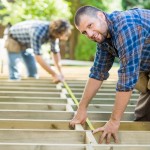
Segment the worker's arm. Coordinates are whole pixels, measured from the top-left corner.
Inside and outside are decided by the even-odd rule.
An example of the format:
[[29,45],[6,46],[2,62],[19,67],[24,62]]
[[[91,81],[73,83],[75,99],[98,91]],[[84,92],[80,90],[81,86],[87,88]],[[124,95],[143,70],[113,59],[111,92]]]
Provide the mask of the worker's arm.
[[51,66],[46,63],[43,59],[41,55],[35,55],[35,57],[37,61],[41,66],[44,70],[45,70],[50,74],[52,75],[53,81],[53,82],[57,83],[58,82],[63,81],[62,77],[57,74],[51,67]]
[[100,138],[99,143],[102,143],[106,138],[106,143],[110,143],[110,141],[111,135],[114,139],[115,143],[118,143],[119,142],[117,133],[120,125],[120,121],[126,108],[132,93],[132,91],[128,91],[130,92],[117,92],[116,95],[115,105],[114,106],[113,111],[109,120],[103,127],[98,128],[93,131],[93,133],[95,133],[101,131],[102,133],[101,137]]
[[87,115],[86,113],[88,105],[91,100],[95,95],[100,87],[102,83],[103,82],[95,79],[89,78],[89,80],[88,80],[83,93],[81,100],[79,104],[79,109],[78,107],[77,112],[76,114],[70,123],[70,124],[73,128],[75,125],[75,124],[79,124],[79,123],[83,124],[86,121]]
[[58,70],[61,76],[63,77],[62,68],[61,61],[61,57],[60,52],[56,53],[53,53],[54,64]]

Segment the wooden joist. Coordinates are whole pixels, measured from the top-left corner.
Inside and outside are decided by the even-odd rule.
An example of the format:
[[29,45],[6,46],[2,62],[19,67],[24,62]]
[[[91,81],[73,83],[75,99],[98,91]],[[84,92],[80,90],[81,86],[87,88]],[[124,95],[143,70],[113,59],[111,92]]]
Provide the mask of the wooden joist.
[[82,144],[41,144],[43,145],[39,144],[25,144],[27,143],[21,144],[16,143],[18,144],[7,143],[9,144],[0,144],[0,149],[5,150],[148,150],[150,149],[150,145],[129,145],[131,146],[123,145],[110,145],[112,144],[106,145],[98,145]]
[[[80,125],[76,125],[75,130],[69,126],[69,121],[73,118],[75,111],[77,108],[74,104],[69,95],[66,93],[66,98],[61,95],[65,94],[61,88],[65,87],[62,84],[58,85],[53,84],[49,79],[43,79],[35,80],[31,79],[27,80],[23,80],[16,82],[12,82],[0,79],[0,85],[1,83],[0,92],[0,149],[5,150],[55,150],[53,149],[62,150],[123,150],[133,148],[133,150],[139,150],[139,144],[143,150],[148,150],[150,147],[150,143],[148,139],[150,138],[150,124],[142,122],[132,122],[134,119],[134,115],[133,111],[139,94],[137,91],[133,92],[132,98],[125,113],[121,122],[121,125],[119,130],[120,144],[115,145],[112,141],[112,145],[99,145],[98,142],[100,133],[93,135],[86,123],[83,127]],[[107,122],[110,116],[114,101],[115,91],[116,82],[107,81],[103,83],[102,89],[93,99],[90,104],[88,108],[88,116],[91,122],[95,128],[102,126]],[[85,81],[73,81],[69,80],[68,83],[77,99],[80,100],[84,86],[85,86]]]
[[34,97],[42,97],[40,98],[45,97],[55,97],[60,98],[60,93],[58,92],[38,92],[26,91],[28,92],[24,91],[25,92],[19,91],[0,91],[0,96],[17,96],[15,95],[20,96],[27,97],[25,96]]
[[[89,111],[94,111],[92,112],[99,111],[100,112],[105,111],[109,112],[110,111],[111,113],[114,105],[112,104],[89,104],[88,108],[86,109]],[[132,105],[128,105],[127,109],[126,107],[126,112],[133,112],[135,108],[136,107]],[[77,106],[76,105],[72,105],[73,109],[76,110],[77,110]]]
[[[97,93],[95,97],[93,98],[110,98],[114,99],[115,97],[115,93]],[[81,98],[82,94],[83,93],[74,93],[74,94],[77,99]],[[139,95],[140,94],[134,94],[131,96],[131,100],[132,98],[137,99],[138,99]],[[69,96],[71,95],[67,94],[68,97],[71,97]]]
[[32,110],[45,111],[66,111],[66,104],[60,104],[62,103],[58,104],[53,104],[37,103],[20,103],[6,102],[2,102],[4,103],[0,103],[0,110],[26,110],[24,111],[28,110]]
[[54,87],[50,88],[52,87],[48,88],[46,88],[42,87],[44,88],[30,87],[20,87],[14,86],[13,88],[9,86],[2,86],[4,87],[0,87],[0,91],[8,91],[6,92],[10,91],[11,92],[16,91],[20,91],[24,92],[25,91],[40,92],[59,92],[60,94],[61,90],[57,89]]
[[[119,130],[135,131],[150,131],[150,122],[141,122],[127,121],[121,121]],[[106,123],[106,121],[92,121],[92,126],[93,124],[94,128],[98,128],[105,125]],[[86,130],[90,130],[89,126],[86,124],[84,126],[85,131]]]
[[[46,111],[30,110],[25,110],[27,111],[21,110],[0,110],[0,118],[5,119],[3,118],[10,119],[36,119],[53,120],[71,120],[73,118],[74,114],[73,112],[56,111]],[[110,112],[88,112],[88,116],[90,120],[108,120],[111,114]],[[133,113],[129,113],[125,112],[123,117],[122,120],[126,121],[130,121],[134,119],[134,115]]]
[[23,130],[17,129],[9,129],[3,130],[5,129],[0,129],[0,143],[26,143],[30,144],[34,143],[43,144],[86,144],[85,142],[86,136],[86,132],[84,131],[79,131],[61,130],[62,131],[54,130],[27,130],[21,129]]
[[34,102],[39,103],[47,103],[51,104],[52,103],[65,104],[67,103],[67,99],[63,98],[49,97],[36,97],[22,96],[24,97],[19,96],[15,95],[17,96],[0,96],[0,103],[8,102],[19,103],[17,102],[22,103],[26,103],[24,102],[31,103],[36,103]]
[[[118,135],[120,140],[119,139],[119,144],[135,145],[137,144],[142,145],[150,145],[150,139],[149,141],[150,137],[150,131],[119,131]],[[97,142],[99,143],[99,137],[101,134],[100,132],[96,134],[94,134],[94,138],[95,137]],[[115,140],[111,139],[111,143],[114,143],[114,141]],[[104,142],[105,144],[105,141]]]
[[0,129],[41,129],[45,130],[43,129],[59,130],[72,130],[74,129],[69,126],[69,121],[67,120],[44,120],[26,119],[0,119]]

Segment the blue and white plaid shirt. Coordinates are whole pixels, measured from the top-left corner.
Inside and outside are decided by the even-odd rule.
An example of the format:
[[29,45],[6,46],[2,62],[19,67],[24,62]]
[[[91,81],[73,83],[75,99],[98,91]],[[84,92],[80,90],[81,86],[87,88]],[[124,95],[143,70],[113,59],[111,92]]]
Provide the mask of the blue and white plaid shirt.
[[150,10],[142,9],[130,9],[132,10],[125,11],[119,12],[121,11],[116,11],[110,14],[108,14],[104,13],[106,17],[109,29],[109,32],[111,37],[110,39],[106,39],[105,41],[101,43],[97,43],[97,50],[93,66],[91,69],[91,73],[90,73],[89,77],[92,78],[103,81],[104,80],[105,80],[109,77],[109,73],[108,72],[112,66],[114,61],[115,57],[119,57],[120,63],[120,67],[118,71],[118,81],[116,89],[118,91],[129,91],[133,89],[138,79],[139,73],[141,71],[146,72],[150,72]]
[[49,28],[50,22],[46,21],[32,20],[31,21],[27,21],[21,22],[15,25],[10,28],[10,33],[14,39],[15,39],[19,42],[26,45],[28,48],[32,48],[33,49],[35,54],[37,55],[41,55],[41,45],[44,43],[48,42],[50,40],[51,50],[52,52],[56,53],[60,51],[59,46],[59,41],[58,39],[54,40],[50,39],[50,35],[49,32],[50,34]]

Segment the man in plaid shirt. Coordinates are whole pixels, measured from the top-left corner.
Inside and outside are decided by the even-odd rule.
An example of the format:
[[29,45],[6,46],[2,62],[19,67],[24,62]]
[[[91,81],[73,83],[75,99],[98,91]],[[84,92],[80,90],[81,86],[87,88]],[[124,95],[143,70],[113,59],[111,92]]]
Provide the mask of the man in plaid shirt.
[[[65,20],[61,19],[50,22],[34,20],[21,22],[11,27],[9,31],[9,36],[19,43],[21,45],[23,45],[21,50],[18,54],[18,52],[12,52],[10,47],[10,50],[8,50],[9,61],[9,65],[10,79],[14,80],[19,79],[20,79],[20,74],[18,66],[21,57],[22,57],[26,65],[28,72],[28,76],[37,78],[37,70],[35,61],[33,53],[34,52],[36,60],[48,73],[52,75],[53,81],[56,82],[63,81],[64,77],[62,72],[60,60],[61,60],[59,45],[59,40],[67,40],[71,32],[71,28],[69,23]],[[53,53],[55,64],[59,72],[59,74],[58,74],[52,69],[50,65],[48,65],[42,57],[41,45],[46,42],[50,42],[51,50]],[[31,51],[32,48],[33,52]]]
[[140,83],[141,89],[142,85],[146,90],[141,90],[142,92],[136,107],[135,114],[136,120],[150,121],[150,83],[148,74],[150,74],[150,10],[142,9],[133,9],[126,11],[116,11],[110,14],[103,12],[97,8],[90,6],[84,6],[79,8],[75,16],[75,23],[76,27],[81,33],[85,35],[90,39],[97,42],[97,49],[93,67],[91,69],[90,75],[88,80],[76,114],[70,123],[70,125],[74,127],[75,124],[80,123],[84,123],[86,119],[87,115],[87,108],[90,101],[95,95],[98,90],[101,86],[102,82],[109,77],[109,71],[113,64],[115,57],[119,57],[120,63],[120,67],[118,71],[118,81],[116,89],[116,94],[114,107],[110,118],[108,122],[102,127],[95,129],[93,133],[99,132],[99,131],[103,132],[100,138],[100,144],[106,139],[106,143],[110,143],[111,136],[113,137],[116,143],[118,143],[118,136],[117,134],[120,123],[121,118],[125,110],[131,96],[133,90],[136,84],[140,78],[140,74],[144,72],[144,80]]

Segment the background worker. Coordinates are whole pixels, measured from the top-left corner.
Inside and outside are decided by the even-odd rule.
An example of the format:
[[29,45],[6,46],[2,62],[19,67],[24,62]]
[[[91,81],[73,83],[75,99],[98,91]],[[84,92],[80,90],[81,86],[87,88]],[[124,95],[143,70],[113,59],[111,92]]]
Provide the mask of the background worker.
[[[76,114],[70,123],[70,125],[74,127],[75,124],[79,123],[83,124],[86,120],[87,116],[87,107],[91,100],[95,95],[102,84],[109,76],[108,72],[112,66],[114,61],[115,57],[119,57],[120,63],[120,67],[118,71],[118,80],[116,88],[116,94],[115,101],[112,113],[108,122],[102,127],[95,129],[92,133],[103,132],[98,143],[102,143],[106,138],[106,143],[110,143],[110,139],[112,136],[117,144],[119,140],[117,133],[120,125],[120,121],[130,99],[131,95],[136,83],[140,82],[139,90],[142,91],[137,104],[135,114],[135,120],[139,120],[150,121],[150,83],[148,74],[150,73],[150,10],[140,9],[134,9],[126,11],[116,11],[110,14],[105,13],[99,9],[92,6],[83,6],[76,11],[75,18],[75,25],[78,30],[83,34],[93,41],[97,42],[97,49],[95,58],[93,66],[90,71],[91,71],[80,102],[79,107]],[[142,72],[144,75],[140,76]]]
[[[64,77],[62,72],[60,51],[59,46],[59,40],[67,40],[71,32],[71,27],[68,21],[61,19],[57,19],[59,20],[51,21],[52,22],[35,20],[21,22],[15,25],[14,25],[10,28],[8,38],[5,43],[5,47],[6,47],[8,51],[9,65],[9,78],[12,80],[17,80],[21,78],[20,71],[18,65],[22,57],[24,61],[27,68],[28,74],[29,77],[33,77],[37,78],[38,76],[36,64],[36,61],[40,64],[42,68],[46,70],[48,73],[52,75],[53,81],[54,82],[59,82],[64,80]],[[58,74],[52,69],[50,65],[46,63],[44,59],[42,57],[41,45],[46,42],[50,42],[51,50],[53,53],[54,63],[58,70],[59,74]]]

